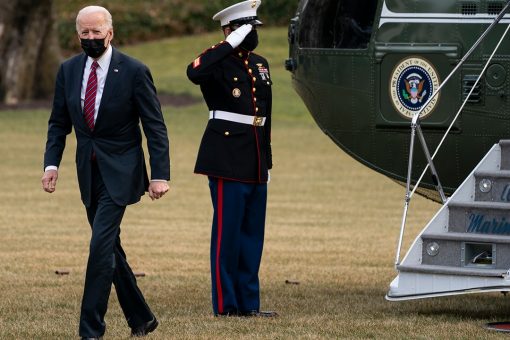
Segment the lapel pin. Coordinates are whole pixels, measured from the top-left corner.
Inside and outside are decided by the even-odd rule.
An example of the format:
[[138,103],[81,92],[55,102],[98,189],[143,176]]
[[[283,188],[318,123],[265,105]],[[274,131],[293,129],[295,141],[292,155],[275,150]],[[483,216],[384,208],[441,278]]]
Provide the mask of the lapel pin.
[[115,69],[112,70],[115,72],[119,72],[119,70],[115,68]]

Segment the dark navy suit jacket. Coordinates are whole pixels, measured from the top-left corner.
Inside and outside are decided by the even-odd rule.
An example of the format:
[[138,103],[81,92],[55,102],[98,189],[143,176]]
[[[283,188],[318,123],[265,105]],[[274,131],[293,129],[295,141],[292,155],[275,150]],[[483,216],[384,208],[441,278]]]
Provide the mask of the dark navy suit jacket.
[[118,51],[114,47],[94,130],[90,130],[84,119],[80,96],[85,63],[88,56],[82,53],[66,61],[61,65],[57,75],[53,106],[49,122],[48,135],[44,160],[44,166],[54,165],[59,166],[61,161],[67,136],[74,127],[77,140],[76,161],[77,172],[82,201],[88,207],[91,203],[91,156],[94,152],[99,169],[107,190],[114,202],[119,205],[123,206],[135,203],[141,199],[149,184],[142,146],[142,137],[139,123],[141,121],[150,154],[151,179],[170,179],[169,143],[160,105],[149,69],[140,62]]

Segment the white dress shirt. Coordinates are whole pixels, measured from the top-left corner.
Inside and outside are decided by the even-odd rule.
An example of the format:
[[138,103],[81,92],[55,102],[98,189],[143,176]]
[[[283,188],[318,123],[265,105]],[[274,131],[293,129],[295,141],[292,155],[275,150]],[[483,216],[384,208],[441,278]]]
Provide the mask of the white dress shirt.
[[[112,56],[112,48],[110,43],[105,53],[97,60],[96,60],[99,66],[96,68],[97,82],[97,88],[95,104],[94,117],[94,124],[96,120],[101,100],[108,71]],[[91,70],[91,66],[94,60],[92,57],[88,57],[86,62],[82,81],[81,92],[81,103],[82,111],[84,104],[86,91],[88,80]]]

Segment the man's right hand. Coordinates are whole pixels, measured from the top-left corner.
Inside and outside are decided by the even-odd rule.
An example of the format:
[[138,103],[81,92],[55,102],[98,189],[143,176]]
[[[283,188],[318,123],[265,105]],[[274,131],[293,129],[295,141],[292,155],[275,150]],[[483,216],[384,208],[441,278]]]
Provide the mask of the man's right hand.
[[235,30],[231,32],[225,40],[235,49],[236,48],[242,43],[246,36],[250,33],[252,29],[252,25],[250,24],[244,24]]
[[56,170],[46,170],[42,178],[42,182],[43,190],[49,193],[53,193],[55,190],[56,184],[58,177],[58,171]]

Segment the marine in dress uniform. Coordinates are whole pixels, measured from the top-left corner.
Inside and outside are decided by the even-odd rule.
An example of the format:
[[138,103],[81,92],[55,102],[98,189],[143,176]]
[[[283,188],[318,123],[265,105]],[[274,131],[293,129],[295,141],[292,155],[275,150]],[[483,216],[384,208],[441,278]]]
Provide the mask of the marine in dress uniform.
[[215,315],[276,316],[275,312],[260,312],[259,281],[258,275],[263,247],[269,170],[272,166],[271,143],[271,125],[272,83],[267,60],[253,52],[258,43],[257,26],[261,25],[256,12],[262,1],[248,0],[231,6],[218,13],[212,18],[221,22],[226,39],[205,51],[188,66],[187,75],[192,82],[199,85],[209,110],[209,120],[201,142],[194,172],[208,176],[212,202],[214,209],[211,243],[211,270],[213,311]]

